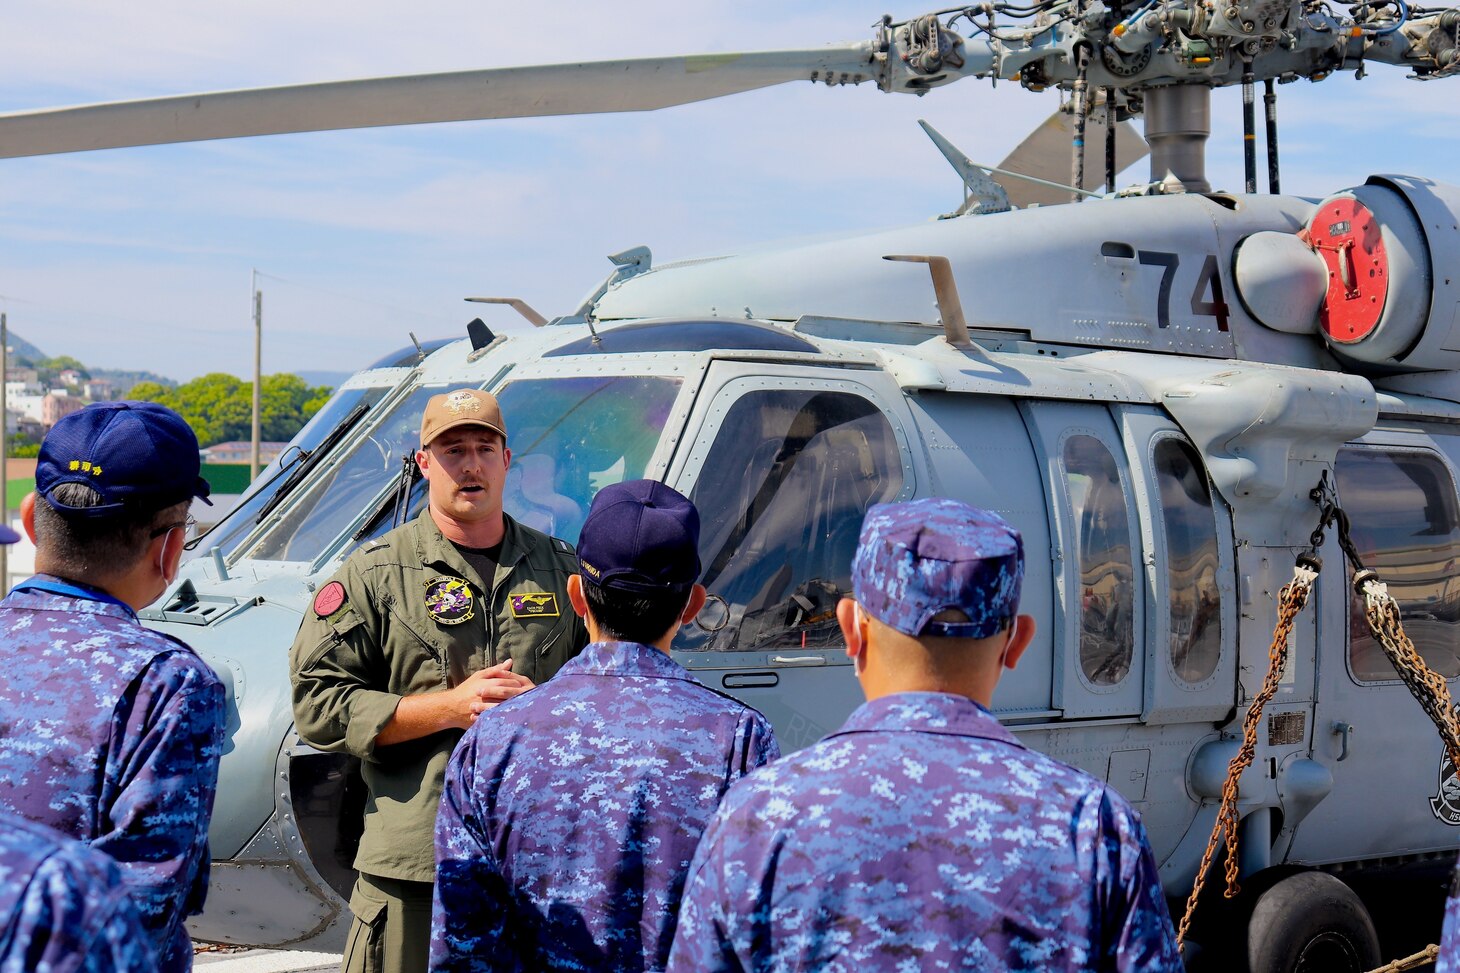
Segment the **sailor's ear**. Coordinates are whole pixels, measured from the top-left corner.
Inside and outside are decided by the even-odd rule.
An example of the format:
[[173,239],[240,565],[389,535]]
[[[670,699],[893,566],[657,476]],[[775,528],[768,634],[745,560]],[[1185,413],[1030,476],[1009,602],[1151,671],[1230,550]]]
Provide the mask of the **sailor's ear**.
[[1035,619],[1029,615],[1018,615],[1013,622],[1013,629],[1008,646],[1004,653],[1003,668],[1014,670],[1020,659],[1031,643],[1036,630]]
[[20,507],[20,514],[25,532],[32,544],[36,544],[35,521],[34,522],[35,512],[36,495],[35,491],[31,491],[22,499]]
[[569,602],[575,614],[581,618],[586,618],[588,613],[588,604],[583,589],[583,581],[581,575],[573,574],[567,578],[567,593]]

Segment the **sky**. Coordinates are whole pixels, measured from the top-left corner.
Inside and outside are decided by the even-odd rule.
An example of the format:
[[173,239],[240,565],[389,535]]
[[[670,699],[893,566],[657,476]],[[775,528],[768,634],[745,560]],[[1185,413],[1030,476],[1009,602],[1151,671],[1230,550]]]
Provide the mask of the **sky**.
[[[247,377],[252,367],[251,281],[255,270],[264,301],[263,371],[355,370],[418,338],[456,337],[477,313],[497,332],[529,327],[508,308],[464,304],[466,295],[520,296],[548,316],[568,312],[611,268],[605,255],[645,243],[660,263],[769,240],[917,223],[959,205],[960,181],[915,124],[924,117],[973,159],[995,165],[1059,103],[1057,95],[967,79],[918,97],[800,83],[649,113],[479,122],[295,135],[0,161],[0,302],[11,328],[52,355],[68,354],[100,367],[151,370],[182,381],[215,370]],[[137,6],[49,0],[0,6],[0,112],[261,85],[642,56],[807,47],[867,38],[883,7],[759,0],[509,5],[452,1],[153,0]],[[1371,172],[1405,172],[1460,184],[1460,81],[1419,84],[1377,64],[1361,83],[1348,74],[1279,88],[1284,191],[1316,197],[1363,182]],[[1215,92],[1207,174],[1217,188],[1242,188],[1240,94],[1230,87]],[[1126,172],[1123,184],[1146,181],[1143,162]],[[926,11],[897,7],[898,19]]]

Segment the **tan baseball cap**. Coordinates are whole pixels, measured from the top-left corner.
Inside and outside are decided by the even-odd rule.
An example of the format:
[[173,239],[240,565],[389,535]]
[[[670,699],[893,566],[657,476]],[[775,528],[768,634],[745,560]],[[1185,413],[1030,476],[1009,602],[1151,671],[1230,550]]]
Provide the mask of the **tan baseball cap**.
[[443,432],[464,425],[482,426],[501,435],[505,441],[507,435],[497,400],[491,393],[477,389],[463,388],[432,397],[428,402],[423,413],[421,432],[421,444],[423,448]]

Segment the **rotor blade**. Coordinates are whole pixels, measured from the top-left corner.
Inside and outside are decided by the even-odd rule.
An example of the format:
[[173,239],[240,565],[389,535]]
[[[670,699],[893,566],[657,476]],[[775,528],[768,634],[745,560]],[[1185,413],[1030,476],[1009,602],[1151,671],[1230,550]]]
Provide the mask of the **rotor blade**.
[[870,42],[821,49],[697,55],[520,67],[296,85],[177,96],[0,115],[0,159],[99,149],[286,133],[483,119],[652,110],[799,80],[855,83],[874,77]]
[[[1071,182],[1070,162],[1074,127],[1073,116],[1057,109],[1000,163],[1000,168],[1061,184]],[[1082,189],[1098,189],[1104,180],[1105,111],[1102,105],[1088,114],[1086,135],[1087,159]],[[1069,201],[1069,192],[995,174],[994,178],[1007,192],[1011,203],[1022,208],[1032,204],[1051,205]],[[1118,122],[1116,132],[1117,172],[1121,171],[1150,154],[1146,142],[1131,122]]]

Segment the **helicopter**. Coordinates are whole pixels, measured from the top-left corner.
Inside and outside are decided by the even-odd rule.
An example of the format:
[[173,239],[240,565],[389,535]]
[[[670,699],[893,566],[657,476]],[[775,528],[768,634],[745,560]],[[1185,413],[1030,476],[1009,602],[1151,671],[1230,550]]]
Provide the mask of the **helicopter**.
[[[304,610],[344,557],[421,509],[425,493],[407,467],[427,397],[464,384],[494,391],[513,430],[506,508],[522,521],[573,541],[594,491],[616,480],[652,475],[687,493],[701,509],[707,607],[675,644],[675,657],[703,679],[764,711],[788,751],[816,742],[860,702],[834,621],[863,512],[876,502],[946,494],[998,511],[1023,532],[1029,557],[1023,609],[1037,618],[1041,635],[993,699],[996,715],[1026,742],[1108,781],[1141,811],[1172,899],[1191,891],[1244,714],[1266,671],[1278,591],[1307,547],[1330,564],[1290,635],[1290,654],[1239,790],[1245,899],[1213,911],[1195,941],[1216,954],[1235,941],[1252,970],[1367,969],[1378,962],[1375,929],[1345,879],[1401,865],[1451,866],[1460,829],[1460,787],[1431,726],[1357,616],[1337,536],[1315,541],[1314,484],[1330,482],[1365,560],[1384,576],[1427,663],[1448,680],[1460,675],[1460,433],[1460,190],[1418,176],[1382,175],[1313,199],[1279,194],[1277,158],[1257,162],[1257,86],[1399,64],[1428,84],[1460,72],[1460,11],[1374,2],[1336,15],[1323,4],[1000,3],[880,22],[865,40],[816,50],[629,61],[288,87],[0,116],[0,156],[25,156],[145,143],[471,117],[648,107],[796,80],[925,95],[969,76],[1070,91],[1069,197],[1102,180],[1107,192],[1065,205],[1011,206],[1027,181],[974,163],[940,140],[966,192],[958,213],[911,227],[735,250],[657,266],[648,247],[625,250],[577,306],[511,337],[474,321],[464,338],[403,349],[348,379],[231,514],[201,540],[177,585],[145,617],[198,649],[231,688],[230,734],[210,836],[215,866],[207,911],[189,925],[200,939],[268,945],[335,945],[346,929],[352,780],[348,759],[305,746],[292,732],[286,654]],[[1240,87],[1250,106],[1244,193],[1214,191],[1204,173],[1211,97],[1216,87]],[[1142,117],[1151,179],[1121,192],[1101,133]]]

